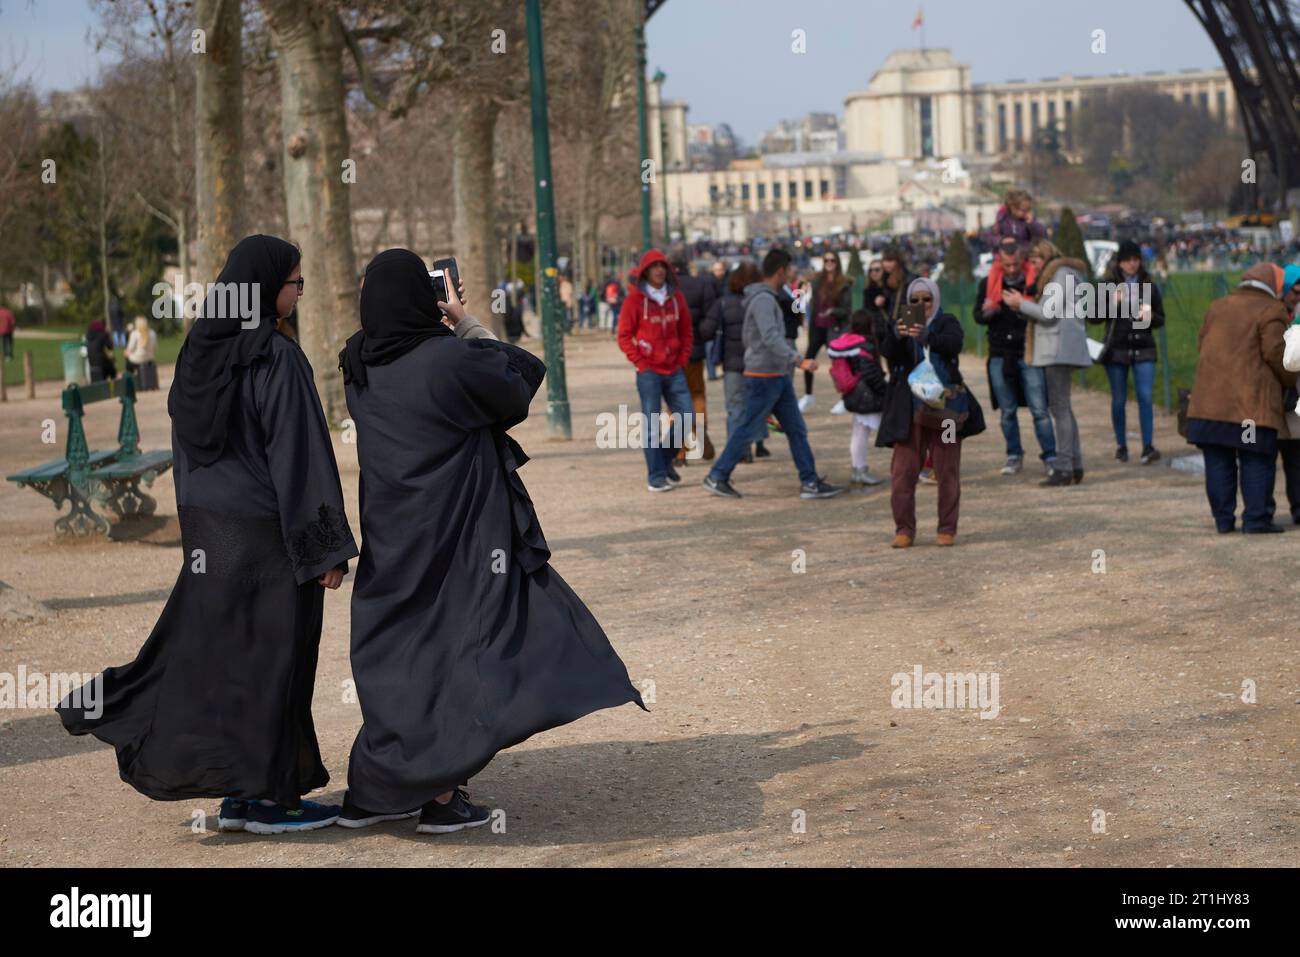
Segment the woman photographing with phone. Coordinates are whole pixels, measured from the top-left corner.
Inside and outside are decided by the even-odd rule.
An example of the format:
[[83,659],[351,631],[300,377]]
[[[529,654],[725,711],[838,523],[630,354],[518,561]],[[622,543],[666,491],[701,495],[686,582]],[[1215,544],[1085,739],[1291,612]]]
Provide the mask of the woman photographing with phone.
[[471,803],[462,787],[501,750],[594,711],[642,700],[596,619],[548,563],[550,555],[533,506],[516,471],[529,459],[506,431],[524,420],[547,369],[527,350],[497,341],[454,297],[439,302],[422,258],[407,249],[381,252],[367,267],[361,297],[361,327],[340,355],[350,413],[356,425],[361,481],[362,547],[352,601],[352,667],[364,721],[352,749],[341,826],[356,827],[419,815],[418,832],[442,833],[485,824],[490,812]]
[[[897,529],[892,548],[911,548],[916,538],[915,490],[927,452],[931,454],[938,486],[938,546],[955,545],[960,497],[961,441],[985,430],[982,410],[973,394],[966,389],[957,365],[965,336],[958,319],[942,311],[939,286],[928,278],[913,279],[906,291],[908,307],[900,308],[898,320],[887,325],[880,348],[891,369],[876,445],[893,448],[891,467],[891,504]],[[913,392],[908,376],[928,358],[945,390],[945,409],[932,414]],[[939,420],[946,416],[957,425],[950,427]]]

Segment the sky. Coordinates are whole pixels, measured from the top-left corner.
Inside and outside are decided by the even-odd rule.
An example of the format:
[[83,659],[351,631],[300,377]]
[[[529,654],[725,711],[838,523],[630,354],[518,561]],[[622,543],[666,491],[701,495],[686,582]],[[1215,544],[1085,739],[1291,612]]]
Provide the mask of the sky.
[[[1100,75],[1222,66],[1213,44],[1182,0],[943,0],[667,0],[647,25],[647,59],[651,76],[657,67],[666,74],[665,97],[689,103],[688,123],[728,122],[745,143],[753,144],[780,119],[795,119],[813,110],[842,113],[845,95],[864,88],[892,50],[918,47],[922,31],[910,29],[920,7],[923,11],[925,46],[951,49],[958,63],[970,66],[972,83],[1018,79],[1035,80],[1064,73]],[[791,53],[792,30],[804,30],[806,54]],[[1094,30],[1106,30],[1106,53],[1092,53]]]
[[[666,0],[647,26],[648,65],[666,72],[665,96],[689,103],[688,123],[727,123],[749,145],[780,119],[795,119],[810,111],[842,112],[845,94],[864,88],[892,49],[918,47],[922,31],[910,29],[919,8],[923,10],[925,46],[951,49],[959,63],[971,65],[973,82],[1038,79],[1063,73],[1100,75],[1221,66],[1214,47],[1182,0],[938,0],[916,4],[913,0]],[[94,78],[97,60],[87,36],[94,21],[87,0],[0,0],[0,67],[18,60],[21,74],[32,76],[40,90],[71,88]],[[1106,30],[1106,53],[1092,53],[1094,30]],[[790,51],[793,31],[804,30],[806,54]]]

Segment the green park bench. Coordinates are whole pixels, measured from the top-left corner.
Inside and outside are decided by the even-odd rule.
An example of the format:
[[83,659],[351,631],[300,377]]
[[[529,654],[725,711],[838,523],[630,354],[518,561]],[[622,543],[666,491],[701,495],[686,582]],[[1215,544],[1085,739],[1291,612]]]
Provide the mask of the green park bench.
[[[142,489],[172,467],[172,452],[168,449],[141,452],[139,444],[139,433],[135,412],[135,382],[129,373],[119,379],[94,383],[88,386],[68,385],[62,393],[62,406],[69,424],[64,456],[6,477],[20,487],[29,487],[52,500],[57,510],[67,501],[71,503],[70,512],[55,519],[55,531],[61,536],[84,537],[109,533],[109,523],[93,509],[95,502],[108,507],[119,519],[153,515],[157,502]],[[90,451],[83,427],[84,405],[118,397],[122,406],[118,434],[118,449]]]

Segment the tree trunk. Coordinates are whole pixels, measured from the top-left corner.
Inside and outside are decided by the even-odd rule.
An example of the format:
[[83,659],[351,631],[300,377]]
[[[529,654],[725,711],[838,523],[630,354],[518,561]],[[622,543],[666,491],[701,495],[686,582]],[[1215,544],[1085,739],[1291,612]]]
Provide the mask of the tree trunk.
[[108,255],[107,224],[109,216],[109,210],[107,158],[107,145],[104,135],[102,119],[97,124],[98,135],[99,187],[98,246],[100,264],[104,322],[111,332],[110,289],[108,269]]
[[316,384],[328,422],[335,425],[347,416],[337,357],[346,337],[358,327],[357,278],[348,187],[343,181],[343,163],[350,158],[341,57],[343,46],[342,29],[332,5],[318,0],[261,0],[278,54],[281,88],[285,178],[289,238],[300,244],[306,287],[300,305],[298,326],[300,343],[312,365]]
[[497,279],[494,194],[494,133],[498,108],[495,103],[472,96],[465,96],[453,131],[454,193],[454,241],[458,265],[472,313],[491,326],[497,335],[504,337],[503,317],[491,311],[491,294]]
[[[196,56],[195,99],[195,200],[197,231],[197,250],[193,277],[186,267],[188,253],[182,240],[182,281],[214,282],[230,249],[243,237],[244,191],[242,156],[242,35],[241,4],[236,0],[196,0],[196,21],[206,32],[206,53]],[[188,233],[181,218],[181,233]]]
[[41,315],[42,317],[41,321],[43,326],[47,326],[50,321],[50,313],[48,297],[49,279],[49,264],[42,258],[41,269],[41,278],[39,286]]

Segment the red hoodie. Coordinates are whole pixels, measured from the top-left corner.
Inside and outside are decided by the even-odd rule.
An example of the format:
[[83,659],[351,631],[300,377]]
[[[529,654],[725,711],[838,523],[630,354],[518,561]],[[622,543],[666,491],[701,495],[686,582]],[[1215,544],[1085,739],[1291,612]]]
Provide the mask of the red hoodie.
[[[692,349],[693,329],[691,315],[679,287],[675,272],[661,251],[652,249],[643,256],[635,272],[619,316],[617,334],[619,346],[638,371],[651,371],[664,375],[669,375],[687,364]],[[646,295],[641,287],[641,277],[649,266],[657,262],[664,264],[668,272],[666,286],[669,295],[663,305]]]

